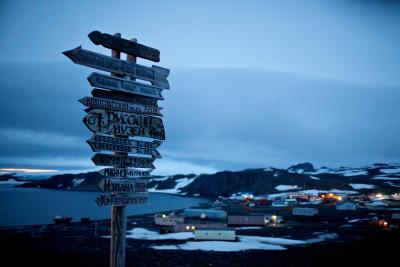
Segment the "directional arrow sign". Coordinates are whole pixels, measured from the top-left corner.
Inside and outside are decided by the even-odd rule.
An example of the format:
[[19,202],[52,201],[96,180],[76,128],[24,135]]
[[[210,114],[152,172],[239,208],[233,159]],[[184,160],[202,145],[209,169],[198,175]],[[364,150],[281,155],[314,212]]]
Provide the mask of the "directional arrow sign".
[[94,152],[105,151],[121,152],[126,153],[131,153],[151,156],[155,158],[162,158],[158,151],[151,148],[147,148],[143,146],[151,146],[154,144],[150,142],[135,141],[124,138],[111,137],[98,135],[94,135],[91,139],[87,140],[88,143]]
[[100,207],[107,206],[122,206],[140,204],[147,204],[148,202],[148,194],[144,193],[140,193],[136,194],[129,195],[125,194],[102,194],[97,197],[95,201]]
[[150,177],[150,172],[153,170],[147,171],[142,171],[137,169],[121,168],[106,168],[99,171],[99,174],[103,176],[103,177],[116,178],[143,178]]
[[62,53],[73,61],[74,63],[90,67],[109,72],[117,73],[117,74],[129,76],[133,78],[145,80],[150,82],[154,85],[161,88],[165,89],[169,89],[169,84],[167,78],[169,74],[169,70],[164,68],[153,65],[151,68],[139,65],[133,62],[129,62],[115,58],[110,57],[83,49],[80,47]]
[[96,88],[91,91],[93,97],[119,101],[133,103],[151,106],[157,106],[157,99],[149,97],[139,95],[135,95],[127,93],[111,91]]
[[93,108],[109,109],[117,111],[129,112],[134,113],[161,116],[163,115],[160,112],[161,108],[155,106],[151,106],[139,104],[125,102],[93,97],[85,97],[79,100],[79,102],[88,107]]
[[113,111],[107,110],[95,109],[88,112],[88,114],[84,117],[83,122],[92,132],[105,134],[149,137],[161,140],[165,140],[165,132],[161,118],[130,113]]
[[113,166],[126,167],[145,168],[149,168],[154,169],[155,167],[153,164],[154,158],[150,158],[138,157],[119,155],[113,155],[96,153],[92,158],[92,160],[96,166]]
[[151,60],[151,61],[160,62],[160,54],[159,50],[128,40],[107,34],[97,31],[93,31],[88,35],[90,39],[93,43],[97,45],[101,44],[104,47],[122,52],[139,57]]
[[143,180],[122,179],[108,178],[102,178],[97,185],[101,192],[108,193],[143,193],[147,192],[146,187],[147,182]]
[[88,78],[89,83],[93,86],[102,88],[112,90],[145,96],[154,98],[163,100],[163,98],[160,91],[163,89],[152,86],[124,79],[106,75],[98,73],[92,73]]
[[161,144],[163,142],[159,141],[154,141],[150,142],[144,141],[140,141],[123,138],[109,136],[97,135],[96,134],[92,136],[90,140],[97,142],[104,142],[108,143],[124,145],[129,146],[146,149],[154,149],[158,148]]

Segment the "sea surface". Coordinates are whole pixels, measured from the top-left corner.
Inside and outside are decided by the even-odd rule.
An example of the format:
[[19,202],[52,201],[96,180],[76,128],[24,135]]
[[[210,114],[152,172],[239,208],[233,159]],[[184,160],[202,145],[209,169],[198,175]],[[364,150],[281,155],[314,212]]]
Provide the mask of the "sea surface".
[[[37,188],[18,188],[3,184],[0,188],[0,227],[11,226],[17,226],[43,224],[51,224],[55,216],[73,217],[73,221],[79,221],[83,217],[88,217],[93,220],[110,218],[111,211],[111,207],[98,207],[95,200],[99,193],[95,192],[69,191],[41,189]],[[207,200],[199,198],[183,197],[175,195],[156,193],[150,193],[149,204],[141,205],[132,205],[127,207],[127,215],[136,215],[190,207],[202,203],[207,202]]]

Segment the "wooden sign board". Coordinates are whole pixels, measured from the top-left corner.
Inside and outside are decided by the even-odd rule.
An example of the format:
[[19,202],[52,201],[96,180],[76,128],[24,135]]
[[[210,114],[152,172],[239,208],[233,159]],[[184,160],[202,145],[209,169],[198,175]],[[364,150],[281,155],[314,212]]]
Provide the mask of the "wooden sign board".
[[84,117],[83,122],[92,132],[113,135],[118,135],[137,136],[154,138],[161,140],[165,140],[165,133],[163,123],[161,118],[130,113],[98,109],[95,109],[88,112],[88,114]]
[[126,102],[118,101],[107,99],[92,97],[85,97],[81,99],[80,98],[79,102],[88,107],[93,108],[108,109],[118,111],[134,113],[139,114],[145,114],[149,115],[162,116],[160,112],[161,108],[155,106],[151,106],[145,105]]
[[152,106],[157,106],[158,108],[157,103],[158,99],[153,98],[144,96],[129,94],[129,93],[110,91],[96,88],[91,91],[93,97],[107,99],[119,101],[145,105]]
[[92,73],[88,78],[89,83],[93,86],[96,87],[123,92],[145,96],[155,98],[160,100],[164,99],[161,94],[162,89],[153,86],[140,83],[128,80],[123,79],[98,73]]
[[124,153],[131,153],[141,155],[146,155],[151,156],[155,158],[161,158],[160,154],[157,150],[141,148],[134,147],[117,144],[99,142],[88,140],[87,141],[91,148],[94,152],[106,151],[110,151]]
[[155,167],[153,164],[154,158],[136,157],[132,156],[116,155],[104,154],[96,153],[92,158],[92,160],[96,166],[111,166],[126,167],[145,168],[149,168],[154,169]]
[[153,65],[151,68],[139,65],[133,62],[129,62],[82,49],[80,46],[74,49],[62,53],[77,64],[83,65],[101,70],[118,74],[128,76],[132,78],[140,79],[151,82],[155,86],[165,89],[169,89],[169,84],[167,78],[169,74],[169,70],[164,68]]
[[135,180],[129,179],[124,179],[106,178],[102,178],[97,185],[101,192],[108,193],[143,193],[147,192],[146,186],[147,182],[143,180],[133,179]]
[[94,152],[107,151],[119,152],[124,153],[132,153],[142,155],[146,155],[151,156],[155,158],[161,158],[160,154],[157,150],[153,149],[153,145],[158,147],[158,143],[139,141],[130,140],[125,138],[121,138],[113,137],[98,135],[93,135],[91,139],[87,140],[88,143]]
[[132,205],[143,204],[147,204],[149,199],[148,194],[143,193],[139,194],[126,195],[128,194],[102,194],[97,197],[95,201],[100,207],[107,206],[121,206]]
[[90,140],[98,142],[104,142],[108,143],[117,144],[135,147],[139,148],[150,149],[155,149],[159,147],[162,143],[161,141],[151,141],[153,142],[143,141],[133,140],[129,139],[110,136],[98,135],[94,134],[91,138]]
[[128,40],[121,38],[108,34],[102,33],[98,31],[93,31],[88,35],[90,40],[97,45],[101,44],[103,46],[110,49],[115,50],[131,55],[142,58],[148,59],[152,61],[159,62],[160,60],[160,54],[159,50]]
[[152,170],[147,171],[137,170],[139,169],[121,168],[106,168],[99,171],[99,174],[103,176],[103,177],[114,178],[145,178],[150,177],[151,174],[150,174]]

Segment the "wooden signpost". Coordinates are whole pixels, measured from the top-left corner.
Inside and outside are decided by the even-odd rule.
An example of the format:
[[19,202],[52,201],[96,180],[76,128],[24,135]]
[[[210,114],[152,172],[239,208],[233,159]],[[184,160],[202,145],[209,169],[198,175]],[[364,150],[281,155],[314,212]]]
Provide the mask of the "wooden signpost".
[[106,99],[93,97],[85,97],[79,100],[82,104],[90,108],[107,109],[118,111],[135,113],[140,114],[145,114],[149,115],[162,116],[161,112],[161,108],[154,106],[145,105],[133,103],[118,101],[110,99]]
[[144,96],[151,97],[162,100],[164,99],[161,94],[162,88],[160,88],[132,81],[127,80],[120,78],[110,76],[94,72],[88,78],[89,83],[93,86],[111,90],[124,92],[136,94]]
[[98,196],[98,197],[95,201],[100,207],[105,206],[123,206],[137,204],[147,204],[148,202],[148,195],[146,194],[140,194],[126,195],[120,194],[122,195],[106,194],[102,194]]
[[[120,34],[112,35],[93,30],[89,35],[90,40],[95,44],[111,49],[111,57],[77,47],[63,53],[75,63],[81,65],[108,72],[112,75],[93,73],[87,78],[91,86],[96,87],[92,91],[92,96],[83,97],[79,101],[87,108],[83,123],[95,134],[87,141],[94,152],[106,152],[94,154],[92,160],[96,166],[112,166],[98,171],[102,177],[97,186],[102,193],[94,200],[100,207],[107,206],[112,206],[111,226],[110,267],[125,267],[126,206],[144,204],[148,203],[149,198],[146,187],[146,179],[151,177],[151,171],[156,167],[152,164],[156,158],[161,158],[160,153],[156,150],[161,144],[161,140],[165,140],[165,134],[161,111],[157,103],[164,98],[161,93],[163,89],[169,89],[167,78],[170,70],[157,66],[147,67],[136,63],[136,56],[157,62],[161,61],[159,50],[140,44],[134,39],[129,40],[121,38]],[[127,54],[127,60],[120,59],[121,52]],[[151,84],[142,83],[141,80]]]
[[84,124],[94,133],[98,133],[116,135],[137,136],[153,138],[161,140],[165,140],[165,135],[163,123],[161,118],[138,114],[99,109],[93,109],[95,110],[90,110],[83,120]]
[[104,178],[100,180],[100,181],[97,185],[100,191],[106,193],[143,193],[147,192],[146,187],[147,182],[145,180],[133,179],[128,179],[108,178]]
[[99,172],[103,177],[116,178],[143,178],[150,177],[152,169],[151,170],[143,171],[138,169],[120,168],[106,168],[99,171]]
[[[138,104],[153,106],[157,106],[157,103],[158,99],[127,93],[121,92],[115,92],[96,88],[91,91],[93,97],[113,100],[127,102],[131,103]],[[162,109],[161,107],[158,108]]]
[[100,31],[93,31],[88,35],[90,40],[95,44],[98,45],[100,44],[105,47],[114,50],[128,54],[133,56],[151,60],[156,62],[160,62],[160,51],[156,49],[142,45],[136,42],[130,40],[122,39],[118,37],[111,35],[99,32]]
[[158,144],[156,143],[139,141],[135,141],[127,139],[121,138],[110,137],[99,135],[93,135],[91,139],[87,140],[88,143],[94,152],[105,151],[109,151],[126,153],[130,153],[144,155],[149,155],[155,158],[161,158],[160,153],[153,148]]
[[92,160],[96,166],[111,166],[126,167],[145,168],[149,168],[153,169],[156,167],[152,164],[155,158],[139,157],[128,156],[122,155],[118,155],[106,154],[96,153],[92,158]]
[[132,78],[140,79],[151,82],[155,86],[165,89],[169,89],[169,84],[167,78],[170,70],[153,65],[151,68],[137,64],[133,62],[129,62],[100,54],[86,50],[82,49],[80,46],[72,50],[64,52],[65,55],[71,59],[74,63],[94,68],[101,70],[128,76]]

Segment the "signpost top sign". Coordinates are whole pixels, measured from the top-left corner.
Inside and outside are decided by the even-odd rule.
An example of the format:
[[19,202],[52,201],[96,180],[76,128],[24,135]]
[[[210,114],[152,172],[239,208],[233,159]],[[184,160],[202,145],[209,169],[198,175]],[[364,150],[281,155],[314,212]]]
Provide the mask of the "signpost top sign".
[[98,69],[100,70],[112,72],[117,74],[131,76],[129,77],[140,79],[151,82],[155,86],[165,89],[169,89],[169,84],[167,80],[167,76],[169,75],[169,70],[164,68],[153,65],[151,68],[140,65],[133,62],[129,62],[82,49],[80,46],[74,49],[64,52],[64,54],[71,59],[74,63]]
[[105,47],[142,58],[150,60],[156,62],[160,62],[160,51],[156,49],[128,40],[114,36],[109,34],[102,33],[98,31],[93,31],[88,35],[90,39],[94,44],[98,45],[100,44]]

